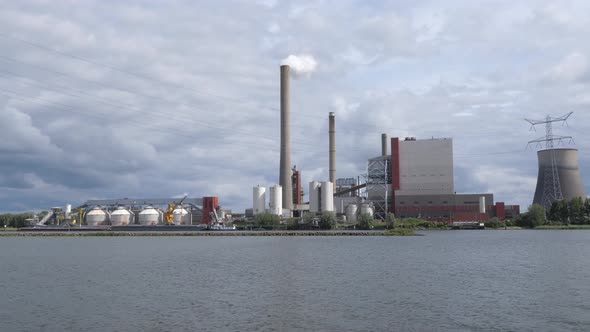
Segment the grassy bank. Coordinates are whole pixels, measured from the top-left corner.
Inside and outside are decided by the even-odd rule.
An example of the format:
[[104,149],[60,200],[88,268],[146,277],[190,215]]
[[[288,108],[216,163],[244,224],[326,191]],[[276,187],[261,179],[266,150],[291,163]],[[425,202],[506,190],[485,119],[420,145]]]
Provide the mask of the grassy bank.
[[391,236],[411,236],[416,235],[415,231],[412,229],[404,229],[398,228],[396,229],[390,229],[385,231],[384,234],[384,235]]

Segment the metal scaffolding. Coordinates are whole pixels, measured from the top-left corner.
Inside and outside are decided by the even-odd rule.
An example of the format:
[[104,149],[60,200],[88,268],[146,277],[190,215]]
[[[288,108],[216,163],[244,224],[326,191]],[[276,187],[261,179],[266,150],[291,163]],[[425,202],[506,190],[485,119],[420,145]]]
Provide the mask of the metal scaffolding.
[[370,159],[368,162],[366,186],[367,198],[374,205],[375,211],[375,218],[385,220],[387,214],[389,201],[389,192],[391,180],[390,167],[390,158],[386,156],[382,156]]

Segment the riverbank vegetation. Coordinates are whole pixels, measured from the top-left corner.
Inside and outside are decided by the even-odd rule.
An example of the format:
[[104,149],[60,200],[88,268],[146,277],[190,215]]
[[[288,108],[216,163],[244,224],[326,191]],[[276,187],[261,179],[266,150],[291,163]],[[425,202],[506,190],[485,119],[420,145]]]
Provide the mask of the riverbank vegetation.
[[5,228],[16,228],[25,227],[27,224],[27,219],[33,219],[33,213],[27,212],[28,213],[8,214],[0,214],[0,227]]
[[399,228],[396,228],[392,229],[388,229],[384,231],[384,234],[390,236],[409,236],[416,235],[414,229],[407,229]]
[[534,204],[529,207],[526,213],[520,215],[511,222],[513,225],[527,228],[548,229],[585,229],[590,228],[585,226],[590,225],[590,199],[575,198],[570,200],[564,200],[553,203],[548,212],[540,205]]

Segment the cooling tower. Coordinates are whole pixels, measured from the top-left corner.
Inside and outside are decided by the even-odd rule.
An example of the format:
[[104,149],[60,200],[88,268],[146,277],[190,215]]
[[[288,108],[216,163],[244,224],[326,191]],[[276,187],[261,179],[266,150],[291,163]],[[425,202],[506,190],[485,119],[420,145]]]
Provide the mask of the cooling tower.
[[291,175],[290,144],[290,130],[289,87],[289,73],[290,67],[287,65],[281,65],[280,70],[280,140],[280,165],[279,184],[282,188],[282,197],[283,207],[289,210],[293,210]]
[[[559,185],[564,200],[569,200],[576,197],[586,197],[580,175],[579,170],[577,149],[553,149],[541,150],[537,152],[538,158],[538,179],[533,203],[541,205],[548,209],[557,198],[555,194],[557,190],[554,185]],[[556,179],[552,170],[552,157],[554,157],[558,180]]]

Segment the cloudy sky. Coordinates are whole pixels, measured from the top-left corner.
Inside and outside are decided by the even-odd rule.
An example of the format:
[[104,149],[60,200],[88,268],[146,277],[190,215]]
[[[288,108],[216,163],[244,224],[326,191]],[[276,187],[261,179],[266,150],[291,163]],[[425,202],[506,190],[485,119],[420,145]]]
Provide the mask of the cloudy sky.
[[535,149],[526,149],[528,141],[544,135],[544,127],[534,132],[523,119],[574,112],[568,127],[556,126],[555,134],[574,136],[586,191],[590,193],[590,43],[590,1],[459,1],[271,1],[116,1],[26,0],[3,2],[0,11],[0,212],[40,209],[97,198],[202,196],[218,195],[222,206],[241,212],[251,205],[252,185],[278,183],[279,147],[279,64],[290,55],[305,56],[315,64],[315,70],[292,81],[292,161],[302,172],[304,182],[327,179],[327,112],[336,112],[337,177],[356,177],[366,172],[367,159],[380,154],[380,135],[454,138],[455,186],[458,192],[493,192],[497,201],[528,206],[533,198],[537,173]]

